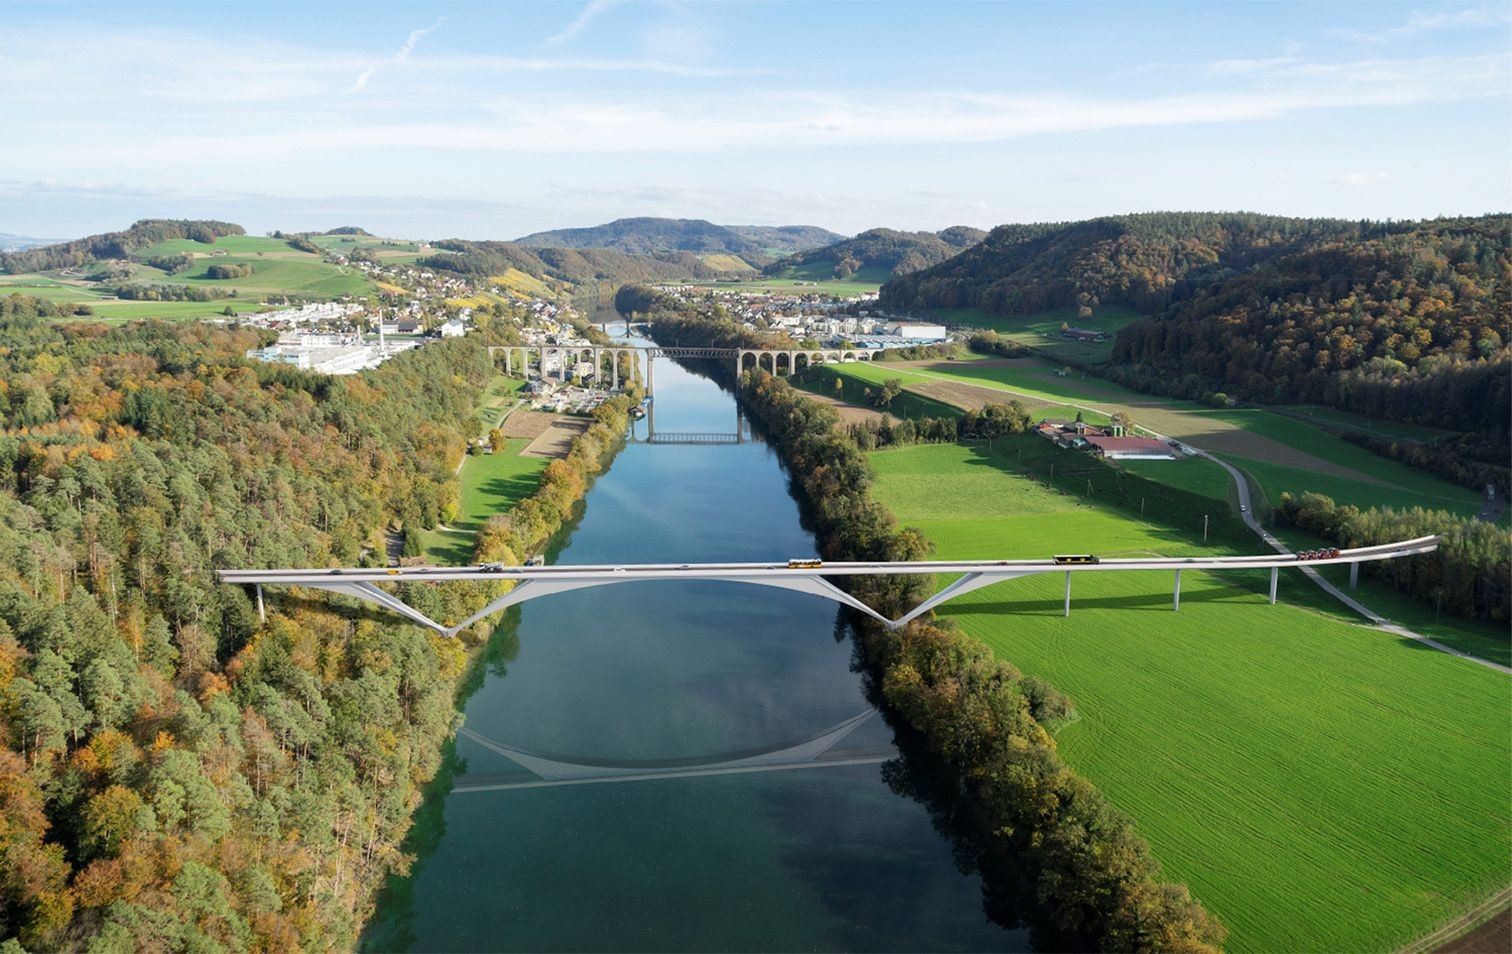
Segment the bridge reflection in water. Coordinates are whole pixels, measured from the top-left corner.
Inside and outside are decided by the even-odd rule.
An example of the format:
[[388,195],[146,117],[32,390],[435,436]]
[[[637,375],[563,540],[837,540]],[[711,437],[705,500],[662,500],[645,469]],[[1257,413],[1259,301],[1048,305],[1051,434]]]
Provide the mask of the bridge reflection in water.
[[619,760],[593,759],[521,749],[497,741],[465,727],[459,730],[459,735],[516,764],[520,771],[507,773],[489,772],[466,776],[476,780],[456,785],[453,792],[482,792],[588,784],[598,784],[877,764],[892,758],[895,753],[886,740],[858,744],[849,737],[876,715],[876,710],[869,708],[811,737],[757,749],[679,759],[647,760]]

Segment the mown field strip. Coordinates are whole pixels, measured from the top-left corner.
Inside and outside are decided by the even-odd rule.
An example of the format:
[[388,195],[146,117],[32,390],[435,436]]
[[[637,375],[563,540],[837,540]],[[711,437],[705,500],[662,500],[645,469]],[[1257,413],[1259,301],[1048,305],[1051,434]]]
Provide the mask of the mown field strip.
[[[1083,718],[1058,736],[1064,757],[1132,816],[1173,879],[1184,881],[1231,928],[1230,950],[1390,950],[1436,928],[1506,884],[1512,839],[1506,780],[1512,776],[1512,739],[1505,727],[1512,687],[1505,676],[1384,633],[1285,603],[1285,593],[1307,585],[1284,574],[1281,605],[1267,604],[1262,576],[1186,574],[1180,613],[1170,610],[1170,573],[1089,575],[1074,581],[1071,618],[1061,618],[1061,579],[1024,578],[985,589],[949,605],[947,614],[1012,663],[1071,694]],[[875,495],[907,525],[920,527],[937,545],[936,558],[1035,556],[1059,550],[1106,553],[1139,548],[1171,555],[1200,551],[1200,540],[1083,503],[974,460],[977,450],[951,445],[926,445],[874,452]]]

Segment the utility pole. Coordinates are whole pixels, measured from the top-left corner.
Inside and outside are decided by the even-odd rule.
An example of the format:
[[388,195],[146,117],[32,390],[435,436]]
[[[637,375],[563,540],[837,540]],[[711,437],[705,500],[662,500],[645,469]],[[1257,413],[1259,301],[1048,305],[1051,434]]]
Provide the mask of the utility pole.
[[1203,540],[1205,544],[1208,539],[1209,514],[1204,514],[1204,521]]
[[1143,518],[1145,511],[1145,499],[1142,495],[1141,500],[1141,505],[1140,507],[1141,515]]

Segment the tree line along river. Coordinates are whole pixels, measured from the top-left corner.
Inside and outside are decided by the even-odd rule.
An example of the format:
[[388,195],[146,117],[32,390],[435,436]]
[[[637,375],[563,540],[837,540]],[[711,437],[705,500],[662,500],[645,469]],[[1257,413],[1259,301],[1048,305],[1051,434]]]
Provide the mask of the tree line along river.
[[[984,916],[981,879],[961,871],[922,802],[896,792],[929,787],[919,759],[901,760],[892,730],[866,699],[833,605],[818,597],[711,581],[666,581],[556,595],[513,610],[491,641],[481,677],[464,702],[465,724],[451,757],[419,813],[407,849],[417,857],[409,876],[390,879],[363,940],[365,950],[490,951],[877,950],[1028,951],[1027,930],[1005,930]],[[724,446],[648,445],[631,441],[588,491],[581,517],[552,548],[557,563],[776,561],[815,553],[775,453],[758,439]],[[657,433],[734,431],[735,399],[711,381],[665,361],[656,368]]]

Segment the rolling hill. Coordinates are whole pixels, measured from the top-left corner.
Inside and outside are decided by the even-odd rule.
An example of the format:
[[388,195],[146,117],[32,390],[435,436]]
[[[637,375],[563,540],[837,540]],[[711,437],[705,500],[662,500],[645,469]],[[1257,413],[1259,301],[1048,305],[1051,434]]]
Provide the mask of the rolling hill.
[[98,234],[75,240],[0,254],[0,271],[17,274],[71,267],[103,261],[127,259],[139,250],[162,243],[177,240],[190,240],[210,244],[220,237],[245,234],[243,227],[231,223],[209,220],[140,220],[124,231]]
[[774,256],[824,245],[839,240],[841,236],[813,226],[720,226],[705,220],[639,217],[621,219],[598,226],[538,232],[516,240],[518,244],[535,247],[602,249],[637,255],[658,255],[671,252],[686,252],[702,256],[736,256],[752,269],[767,263]]
[[813,280],[865,276],[884,280],[888,277],[903,275],[943,262],[982,240],[987,233],[965,226],[955,226],[939,232],[906,232],[883,228],[871,229],[854,237],[821,247],[796,253],[767,266],[763,270],[768,276],[801,278]]

